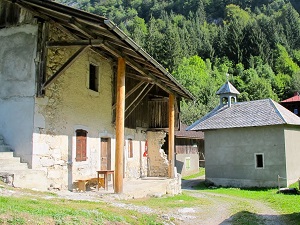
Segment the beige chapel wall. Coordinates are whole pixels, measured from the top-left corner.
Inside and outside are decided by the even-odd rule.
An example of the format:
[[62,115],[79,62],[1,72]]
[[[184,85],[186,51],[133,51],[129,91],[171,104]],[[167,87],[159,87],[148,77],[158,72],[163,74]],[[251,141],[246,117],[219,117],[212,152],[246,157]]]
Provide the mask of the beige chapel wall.
[[[229,186],[277,186],[277,176],[279,175],[283,177],[286,175],[284,149],[285,149],[284,140],[284,132],[282,126],[268,126],[264,127],[239,128],[229,129],[225,129],[209,131],[205,131],[205,154],[206,160],[205,164],[206,172],[206,179],[211,181],[218,185]],[[259,169],[255,168],[255,153],[264,153],[264,169]]]
[[[96,171],[100,169],[101,161],[101,137],[111,138],[111,169],[115,168],[115,129],[112,123],[112,80],[113,72],[112,63],[91,50],[89,50],[82,55],[52,84],[46,90],[45,98],[36,98],[35,117],[35,132],[33,136],[33,167],[40,169],[45,170],[52,186],[56,188],[70,188],[76,179],[85,178],[96,177]],[[78,47],[49,50],[49,59],[47,69],[48,76],[52,75],[73,53],[77,51]],[[88,131],[87,138],[87,160],[82,162],[76,162],[75,158],[76,150],[76,143],[75,132],[78,128]],[[89,91],[88,84],[89,66],[90,62],[98,66],[100,79],[99,92]],[[145,140],[144,134],[132,129],[125,129],[125,140],[129,135],[134,140],[135,152],[140,152],[138,143]],[[52,27],[50,35],[51,40],[66,40],[70,38],[58,29]],[[139,167],[134,163],[134,167],[139,171]],[[127,162],[125,157],[124,169]],[[131,165],[127,166],[127,170]]]
[[300,166],[299,168],[300,162],[300,128],[298,125],[297,127],[293,126],[288,126],[290,127],[286,127],[285,132],[286,153],[287,176],[287,185],[289,185],[297,181],[300,177]]

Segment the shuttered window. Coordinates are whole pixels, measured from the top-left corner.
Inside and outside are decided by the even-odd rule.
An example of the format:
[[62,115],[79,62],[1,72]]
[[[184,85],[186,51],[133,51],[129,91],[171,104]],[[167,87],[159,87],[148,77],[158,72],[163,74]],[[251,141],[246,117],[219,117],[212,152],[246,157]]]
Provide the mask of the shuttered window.
[[129,158],[133,158],[133,143],[132,139],[128,139],[128,156]]
[[83,130],[79,129],[81,130],[76,130],[76,161],[86,161],[87,157],[86,158],[87,142],[87,131]]

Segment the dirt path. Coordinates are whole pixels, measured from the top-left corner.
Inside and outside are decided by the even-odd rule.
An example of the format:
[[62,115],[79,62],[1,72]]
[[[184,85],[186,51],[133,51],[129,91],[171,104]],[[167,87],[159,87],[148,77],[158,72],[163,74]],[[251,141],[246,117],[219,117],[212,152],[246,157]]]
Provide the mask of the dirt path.
[[269,225],[284,225],[286,224],[281,216],[274,210],[262,202],[254,200],[243,198],[205,192],[202,192],[198,190],[194,190],[193,187],[204,181],[202,178],[191,180],[183,181],[182,188],[192,196],[203,199],[210,204],[207,205],[191,208],[185,210],[181,215],[179,210],[171,215],[178,220],[178,224],[184,224],[188,225],[190,224],[213,225],[230,225],[235,217],[242,215],[240,214],[246,212],[253,215],[260,220],[260,224]]

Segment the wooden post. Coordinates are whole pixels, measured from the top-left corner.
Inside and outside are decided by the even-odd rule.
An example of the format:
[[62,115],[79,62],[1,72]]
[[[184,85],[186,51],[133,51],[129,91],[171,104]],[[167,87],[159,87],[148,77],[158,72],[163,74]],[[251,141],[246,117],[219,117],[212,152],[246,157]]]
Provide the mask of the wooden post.
[[174,135],[175,135],[174,131],[175,123],[175,109],[174,104],[175,98],[173,94],[169,94],[169,125],[168,144],[168,153],[169,167],[168,171],[169,175],[169,178],[173,178],[175,177],[174,170],[174,158],[175,140]]
[[116,115],[116,140],[115,163],[115,188],[114,186],[115,193],[122,193],[123,191],[123,160],[124,138],[124,129],[125,107],[125,60],[122,58],[118,58],[117,82],[117,86]]

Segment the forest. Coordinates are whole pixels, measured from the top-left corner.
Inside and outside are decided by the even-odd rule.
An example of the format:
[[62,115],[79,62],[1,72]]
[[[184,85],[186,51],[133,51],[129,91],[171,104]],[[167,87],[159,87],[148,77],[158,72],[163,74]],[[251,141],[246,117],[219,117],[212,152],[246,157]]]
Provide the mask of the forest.
[[196,100],[192,102],[183,100],[181,104],[181,119],[185,124],[190,124],[204,115],[219,104],[219,99],[215,93],[227,79],[241,92],[237,101],[245,101],[269,98],[278,101],[291,97],[296,91],[300,91],[300,1],[296,0],[122,0],[55,0],[59,2],[86,11],[106,17],[115,23],[161,64],[185,87],[195,96]]

